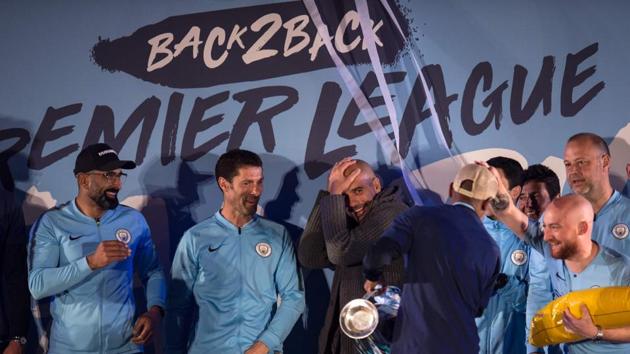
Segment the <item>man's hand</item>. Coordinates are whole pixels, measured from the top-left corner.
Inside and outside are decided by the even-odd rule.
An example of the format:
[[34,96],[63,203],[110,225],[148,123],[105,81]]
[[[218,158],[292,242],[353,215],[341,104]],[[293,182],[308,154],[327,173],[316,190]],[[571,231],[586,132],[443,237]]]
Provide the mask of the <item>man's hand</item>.
[[160,310],[157,306],[153,306],[150,310],[140,316],[137,320],[134,326],[132,333],[132,342],[136,344],[145,344],[151,339],[154,329],[160,324],[162,315]]
[[350,186],[361,172],[359,168],[355,169],[350,175],[344,177],[344,171],[350,166],[356,163],[356,160],[352,160],[350,157],[346,157],[335,164],[332,168],[329,175],[328,180],[328,184],[327,189],[330,194],[335,195],[339,195],[345,192]]
[[563,316],[563,323],[566,330],[571,333],[574,333],[584,338],[593,338],[598,334],[598,330],[593,321],[586,305],[582,303],[581,307],[581,318],[578,319],[571,314],[568,308],[564,311]]
[[269,349],[266,345],[266,344],[261,341],[256,341],[252,346],[245,351],[245,354],[267,354],[269,351]]
[[107,241],[102,241],[97,247],[94,253],[87,256],[87,260],[89,267],[93,270],[103,268],[111,263],[124,260],[131,255],[131,251],[125,243],[117,240],[109,240]]
[[497,180],[498,184],[498,189],[496,197],[491,200],[491,205],[494,212],[501,212],[505,210],[512,204],[514,204],[510,195],[509,187],[503,184],[501,176],[498,170],[494,167],[488,165],[487,162],[477,162],[477,164],[484,166],[490,170]]
[[366,280],[364,284],[364,289],[366,293],[371,293],[375,291],[378,285],[379,286],[381,287],[379,292],[375,294],[377,294],[382,293],[385,289],[386,288],[386,284],[382,281],[376,281]]
[[17,341],[10,341],[8,345],[3,352],[3,354],[23,354],[23,346]]

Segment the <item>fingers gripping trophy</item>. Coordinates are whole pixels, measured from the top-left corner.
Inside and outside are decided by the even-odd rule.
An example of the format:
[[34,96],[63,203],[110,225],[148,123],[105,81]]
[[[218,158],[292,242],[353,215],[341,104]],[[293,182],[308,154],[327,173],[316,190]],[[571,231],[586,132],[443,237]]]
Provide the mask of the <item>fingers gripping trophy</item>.
[[355,346],[359,354],[384,354],[391,353],[390,346],[396,316],[400,305],[401,291],[398,287],[388,286],[384,288],[378,284],[373,291],[365,294],[363,298],[353,300],[347,303],[341,310],[339,319],[340,323],[340,327],[344,334],[355,340]]

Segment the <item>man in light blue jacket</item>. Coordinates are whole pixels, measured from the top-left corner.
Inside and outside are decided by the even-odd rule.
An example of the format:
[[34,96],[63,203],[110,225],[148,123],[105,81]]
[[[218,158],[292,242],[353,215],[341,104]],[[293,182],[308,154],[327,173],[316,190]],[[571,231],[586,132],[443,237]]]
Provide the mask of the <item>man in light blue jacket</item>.
[[[284,227],[256,215],[257,206],[263,189],[263,176],[262,163],[257,154],[244,150],[232,150],[222,155],[216,164],[215,175],[224,197],[222,208],[212,216],[188,230],[180,241],[173,261],[171,282],[167,310],[167,353],[187,353],[258,354],[282,351],[282,344],[304,309],[304,296],[297,270],[294,251],[290,238]],[[198,317],[193,320],[194,306],[198,307]]]
[[[545,166],[540,164],[528,166],[528,168],[524,173],[522,185],[522,190],[518,200],[518,208],[531,220],[538,220],[542,225],[542,216],[547,206],[560,194],[560,186],[559,179],[554,171]],[[540,307],[553,299],[552,285],[543,255],[531,248],[529,262],[529,287],[527,296],[526,329],[527,336],[529,337],[529,327],[533,317]],[[552,346],[545,348],[537,348],[530,344],[526,338],[527,353],[546,353],[550,354],[561,353],[561,349],[557,346]]]
[[[489,234],[499,247],[501,255],[501,275],[502,283],[490,299],[481,317],[475,319],[478,330],[480,354],[525,354],[526,350],[524,342],[525,338],[525,313],[529,276],[529,265],[530,247],[521,240],[505,225],[491,215],[483,218],[483,224]],[[515,159],[499,156],[486,161],[489,165],[496,168],[504,185],[508,186],[510,197],[514,202],[520,195],[523,175],[523,168]]]
[[[159,324],[165,306],[166,286],[148,226],[142,214],[131,208],[118,204],[117,194],[126,175],[122,170],[135,168],[135,162],[119,160],[116,152],[106,144],[96,144],[87,147],[78,155],[74,171],[78,186],[78,195],[74,200],[46,212],[33,224],[29,249],[29,288],[35,300],[53,296],[51,307],[52,323],[49,354],[65,353],[104,353],[121,354],[142,352],[142,345],[149,340],[155,327]],[[138,273],[146,288],[148,311],[140,316],[134,323],[135,303],[133,292],[133,272]]]

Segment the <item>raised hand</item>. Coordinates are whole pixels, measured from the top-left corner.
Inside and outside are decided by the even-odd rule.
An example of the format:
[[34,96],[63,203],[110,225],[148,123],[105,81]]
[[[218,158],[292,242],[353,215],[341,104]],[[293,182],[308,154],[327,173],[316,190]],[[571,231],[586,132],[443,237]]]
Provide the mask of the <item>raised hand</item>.
[[330,194],[337,195],[344,193],[350,186],[361,172],[359,168],[355,169],[350,175],[346,176],[345,177],[344,172],[347,168],[356,163],[356,160],[351,159],[350,157],[346,157],[336,163],[332,168],[329,175],[328,180],[328,185],[327,189]]

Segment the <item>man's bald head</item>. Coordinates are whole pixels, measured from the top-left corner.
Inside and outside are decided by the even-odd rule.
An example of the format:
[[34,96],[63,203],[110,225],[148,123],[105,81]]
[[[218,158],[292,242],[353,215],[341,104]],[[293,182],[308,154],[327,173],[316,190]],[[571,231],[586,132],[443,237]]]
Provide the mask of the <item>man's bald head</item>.
[[592,229],[594,214],[591,203],[581,195],[574,194],[557,198],[550,203],[544,214],[544,238],[549,244],[551,248],[551,253],[554,258],[561,259],[569,259],[579,253],[586,249],[590,249]]
[[355,171],[353,170],[360,169],[361,171],[361,175],[365,175],[367,177],[375,177],[376,175],[374,171],[370,165],[366,162],[362,160],[358,159],[356,159],[354,164],[351,165],[346,168],[343,173],[346,177],[350,175]]
[[357,220],[361,220],[367,213],[373,200],[382,189],[380,181],[372,168],[367,162],[357,159],[343,171],[344,176],[348,177],[355,171],[358,169],[361,171],[344,193],[347,197],[348,207]]
[[610,156],[610,151],[608,145],[603,138],[596,134],[588,132],[583,132],[574,135],[570,137],[567,141],[567,145],[572,143],[575,144],[582,144],[591,145],[593,149],[597,149],[601,153]]
[[572,194],[557,198],[551,202],[548,208],[552,208],[547,210],[552,212],[557,213],[574,218],[578,220],[583,220],[592,223],[594,218],[594,214],[591,203],[587,199],[580,195],[576,194]]

